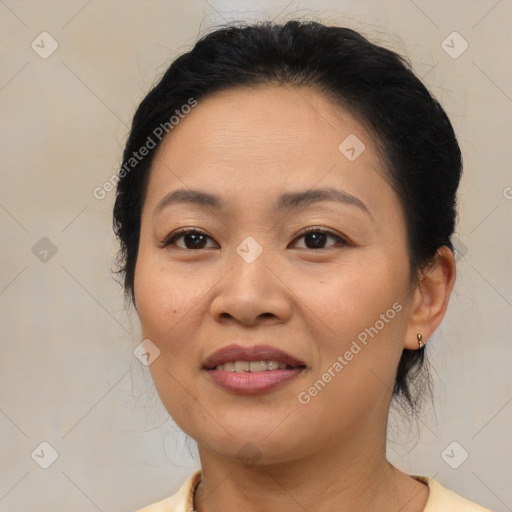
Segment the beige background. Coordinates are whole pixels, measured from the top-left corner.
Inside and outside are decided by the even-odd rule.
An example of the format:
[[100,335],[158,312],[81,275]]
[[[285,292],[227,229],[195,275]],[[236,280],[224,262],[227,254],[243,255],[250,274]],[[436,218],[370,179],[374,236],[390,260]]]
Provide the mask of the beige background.
[[[0,286],[2,341],[0,404],[0,511],[131,511],[173,493],[188,474],[199,466],[194,442],[187,443],[159,402],[147,369],[131,353],[140,341],[137,316],[124,310],[121,290],[108,271],[116,248],[110,222],[114,193],[99,201],[92,193],[117,171],[134,109],[160,73],[210,27],[238,18],[282,20],[292,15],[315,17],[330,23],[347,25],[409,56],[417,73],[443,104],[454,125],[464,154],[465,172],[460,191],[460,221],[457,228],[458,279],[447,317],[428,346],[436,385],[436,408],[420,419],[419,440],[414,431],[390,438],[389,459],[408,473],[432,476],[448,487],[496,511],[512,511],[512,347],[510,334],[512,330],[512,188],[511,157],[512,91],[510,64],[512,5],[510,0],[427,1],[423,0],[237,1],[28,1],[0,0],[0,138],[2,145],[0,220],[2,235]],[[470,46],[454,59],[440,45],[455,30]],[[46,31],[59,43],[55,53],[44,59],[30,46],[35,39],[39,52],[49,51],[51,42],[42,32]],[[453,441],[447,454],[459,460],[466,450],[470,457],[455,470],[441,456]],[[59,456],[46,470],[38,465],[51,460],[52,449],[40,442],[47,441]]]

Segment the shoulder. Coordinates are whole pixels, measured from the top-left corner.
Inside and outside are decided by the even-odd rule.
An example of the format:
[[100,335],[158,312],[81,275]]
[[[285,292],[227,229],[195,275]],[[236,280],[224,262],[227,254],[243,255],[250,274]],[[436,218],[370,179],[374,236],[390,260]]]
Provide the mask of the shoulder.
[[193,496],[195,488],[201,477],[201,470],[197,470],[186,479],[176,493],[170,497],[158,502],[154,503],[136,511],[137,512],[193,512]]
[[412,475],[410,476],[427,484],[429,488],[429,496],[423,512],[493,512],[473,502],[446,488],[436,480],[424,476]]
[[[492,511],[479,505],[446,488],[436,480],[424,476],[414,475],[410,475],[414,478],[427,484],[429,488],[429,496],[423,512],[492,512]],[[201,470],[197,470],[186,479],[176,493],[170,497],[138,510],[137,512],[193,512],[193,496],[195,488],[201,477]]]

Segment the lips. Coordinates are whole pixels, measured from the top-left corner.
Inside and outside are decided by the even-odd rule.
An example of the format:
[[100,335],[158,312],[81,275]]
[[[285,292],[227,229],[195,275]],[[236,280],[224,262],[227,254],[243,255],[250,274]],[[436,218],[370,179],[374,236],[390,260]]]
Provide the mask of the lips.
[[203,364],[203,368],[209,370],[213,370],[217,365],[229,362],[242,361],[252,362],[257,361],[277,361],[291,366],[294,368],[306,367],[304,362],[285,352],[269,345],[259,345],[251,347],[246,347],[236,344],[231,344],[216,351],[205,359]]

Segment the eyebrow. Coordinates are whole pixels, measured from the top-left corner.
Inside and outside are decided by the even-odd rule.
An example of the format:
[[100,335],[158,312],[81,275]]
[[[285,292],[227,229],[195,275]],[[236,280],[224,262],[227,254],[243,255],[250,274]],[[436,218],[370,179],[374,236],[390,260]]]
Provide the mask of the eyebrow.
[[[314,203],[325,201],[337,202],[355,206],[366,213],[373,218],[371,214],[363,202],[358,198],[342,190],[333,188],[322,188],[296,192],[287,192],[278,197],[275,207],[277,211],[287,210],[288,211],[305,207]],[[210,193],[194,189],[176,189],[163,197],[155,207],[153,215],[154,216],[165,208],[173,204],[189,204],[221,210],[225,208],[226,204],[224,200],[218,196]]]

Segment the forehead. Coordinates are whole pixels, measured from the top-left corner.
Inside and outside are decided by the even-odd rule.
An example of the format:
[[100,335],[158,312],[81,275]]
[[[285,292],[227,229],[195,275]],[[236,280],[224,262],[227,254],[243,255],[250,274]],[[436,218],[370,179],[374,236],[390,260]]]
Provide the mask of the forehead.
[[348,192],[366,189],[367,194],[377,193],[386,181],[383,165],[378,157],[373,135],[351,115],[321,93],[311,88],[283,86],[242,87],[219,92],[199,101],[197,106],[184,116],[163,141],[153,162],[147,200],[153,208],[160,197],[173,188],[192,187],[208,188],[229,197],[230,193],[243,200],[249,201],[257,196],[261,199],[288,190],[312,188],[317,184],[324,186],[342,185]]
[[[292,149],[300,154],[310,153],[314,149],[338,156],[340,137],[356,134],[363,140],[368,150],[366,157],[373,152],[373,134],[369,133],[351,114],[319,92],[309,87],[273,86],[260,86],[256,87],[240,87],[219,92],[199,101],[197,106],[176,125],[162,144],[162,150],[171,149],[176,152],[181,144],[218,152],[219,159],[229,150],[230,158],[236,154],[242,160],[256,157],[260,160],[284,159],[282,150]],[[271,152],[265,154],[262,149]],[[314,148],[307,143],[314,143]]]

